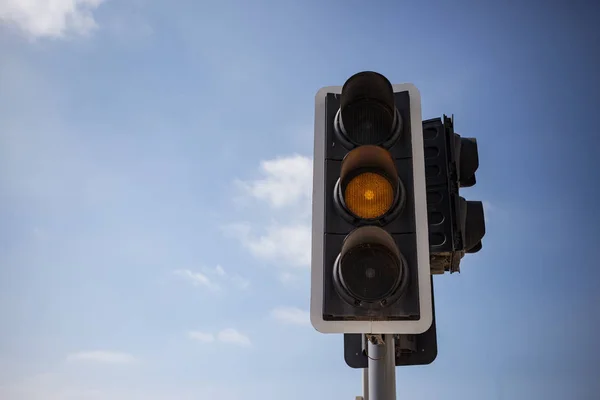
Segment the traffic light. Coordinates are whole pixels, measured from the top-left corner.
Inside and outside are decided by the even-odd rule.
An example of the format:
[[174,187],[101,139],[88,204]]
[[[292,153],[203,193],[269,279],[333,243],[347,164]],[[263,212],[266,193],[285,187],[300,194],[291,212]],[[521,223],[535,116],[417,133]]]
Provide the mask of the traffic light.
[[482,239],[485,234],[485,221],[482,201],[468,201],[458,193],[461,187],[470,187],[476,184],[475,173],[479,166],[477,139],[462,137],[454,132],[453,120],[443,115],[443,119],[439,118],[423,121],[424,152],[425,156],[428,214],[430,250],[431,250],[431,274],[443,274],[446,270],[451,273],[460,271],[460,262],[465,253],[474,253],[482,249]]
[[366,71],[353,75],[341,86],[325,87],[317,92],[315,104],[315,142],[314,153],[311,290],[311,322],[318,331],[325,333],[379,333],[418,334],[426,331],[432,325],[432,299],[430,273],[424,155],[420,94],[413,84],[392,85],[386,77],[375,72]]

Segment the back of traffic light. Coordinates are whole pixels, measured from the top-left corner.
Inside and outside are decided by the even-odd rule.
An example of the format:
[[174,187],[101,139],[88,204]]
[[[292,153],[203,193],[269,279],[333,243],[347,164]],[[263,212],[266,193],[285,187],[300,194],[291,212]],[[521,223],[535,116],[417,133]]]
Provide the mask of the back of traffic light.
[[413,334],[425,332],[432,324],[432,307],[425,181],[425,169],[420,97],[418,90],[411,84],[392,85],[384,76],[374,72],[361,72],[349,78],[343,86],[322,88],[316,95],[313,200],[311,298],[311,322],[317,330],[326,333],[402,333]]
[[446,270],[451,273],[460,271],[460,261],[466,253],[474,253],[482,249],[482,239],[485,234],[485,221],[482,201],[468,201],[460,195],[459,188],[475,186],[476,182],[475,173],[479,166],[478,148],[476,139],[462,137],[454,132],[453,120],[444,116],[443,119],[439,118],[423,121],[424,149],[425,156],[429,233],[431,257],[431,274],[443,274]]

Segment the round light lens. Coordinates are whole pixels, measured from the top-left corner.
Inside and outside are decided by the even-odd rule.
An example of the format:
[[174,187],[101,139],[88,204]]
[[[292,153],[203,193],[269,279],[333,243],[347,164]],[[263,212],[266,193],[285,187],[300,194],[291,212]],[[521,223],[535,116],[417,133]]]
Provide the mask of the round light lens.
[[350,180],[347,185],[344,192],[344,202],[349,211],[360,218],[367,219],[372,219],[380,217],[390,210],[394,202],[395,193],[392,185],[388,179],[379,174],[371,172],[366,172],[358,175]]
[[343,286],[351,296],[362,301],[373,302],[380,301],[386,298],[397,288],[402,277],[402,271],[400,263],[397,257],[385,247],[380,245],[365,244],[349,249],[340,261],[340,275]]
[[352,143],[356,145],[384,145],[397,135],[397,126],[399,127],[395,102],[395,97],[392,85],[386,77],[373,71],[364,71],[351,76],[343,85],[340,97],[339,127],[343,136]]
[[394,119],[394,109],[390,109],[378,102],[368,99],[363,99],[349,105],[343,110],[342,115],[343,122],[347,137],[356,144],[363,145],[377,145],[389,140],[392,134]]

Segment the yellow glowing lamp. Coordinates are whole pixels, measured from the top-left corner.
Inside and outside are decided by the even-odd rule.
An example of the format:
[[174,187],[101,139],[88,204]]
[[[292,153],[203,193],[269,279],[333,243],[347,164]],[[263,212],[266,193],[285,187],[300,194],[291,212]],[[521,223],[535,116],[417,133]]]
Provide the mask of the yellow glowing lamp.
[[344,208],[357,218],[368,220],[379,219],[389,213],[398,203],[399,189],[400,184],[393,158],[388,151],[381,147],[373,145],[364,145],[356,148],[347,154],[342,163],[340,177],[339,196],[343,201]]
[[371,172],[366,172],[358,175],[349,181],[345,189],[344,198],[346,206],[352,213],[358,217],[368,219],[378,218],[388,212],[394,202],[395,197],[394,188],[387,178],[379,174]]

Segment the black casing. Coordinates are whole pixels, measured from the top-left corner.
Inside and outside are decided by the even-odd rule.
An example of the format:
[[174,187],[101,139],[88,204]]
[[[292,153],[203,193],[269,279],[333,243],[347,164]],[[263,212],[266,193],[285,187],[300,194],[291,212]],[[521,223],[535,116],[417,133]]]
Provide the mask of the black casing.
[[397,92],[395,96],[396,105],[402,120],[402,133],[399,139],[389,150],[395,162],[398,174],[405,187],[407,196],[403,211],[388,224],[381,227],[391,234],[408,263],[409,283],[405,293],[395,302],[375,312],[348,304],[339,295],[335,289],[333,281],[333,269],[335,260],[340,252],[344,238],[356,228],[340,215],[334,204],[334,187],[340,175],[341,163],[344,157],[351,149],[344,147],[337,138],[334,126],[335,117],[340,105],[340,96],[329,93],[326,98],[325,161],[325,218],[324,251],[323,320],[418,320],[420,316],[418,282],[416,256],[417,252],[413,184],[412,150],[410,116],[410,100],[408,92]]

